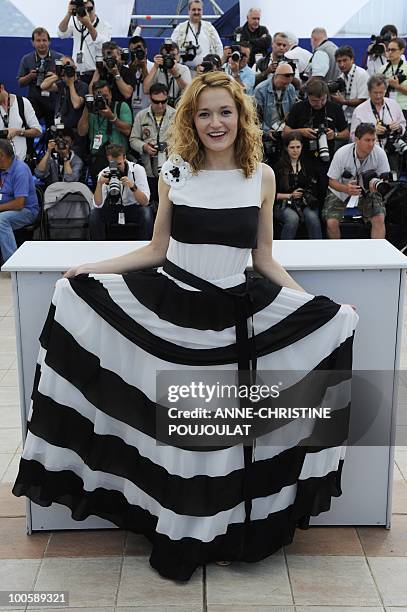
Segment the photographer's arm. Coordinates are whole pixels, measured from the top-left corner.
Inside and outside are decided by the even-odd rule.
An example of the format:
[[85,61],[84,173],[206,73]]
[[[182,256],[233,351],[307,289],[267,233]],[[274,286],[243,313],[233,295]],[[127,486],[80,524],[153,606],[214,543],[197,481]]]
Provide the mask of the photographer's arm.
[[117,74],[115,76],[115,81],[118,89],[125,99],[127,100],[131,98],[133,94],[134,89],[133,86],[125,82],[121,75],[120,75],[118,71],[117,70]]
[[109,180],[101,173],[98,178],[96,188],[94,194],[94,203],[97,208],[102,207],[104,203],[103,190],[103,185],[107,184]]
[[149,244],[141,248],[119,257],[94,263],[85,264],[72,268],[65,273],[64,277],[72,277],[79,274],[98,273],[116,273],[120,274],[125,272],[160,266],[164,263],[168,247],[170,235],[172,214],[172,204],[168,196],[169,190],[169,186],[164,183],[160,176],[159,183],[159,206],[154,226],[153,238]]
[[37,77],[37,72],[34,68],[26,74],[17,78],[20,87],[24,87],[28,86],[31,82],[35,81]]
[[161,58],[161,65],[162,63],[162,56],[157,56],[157,54],[154,58],[154,62],[153,66],[146,76],[145,77],[143,81],[143,90],[145,94],[148,94],[153,83],[155,82],[155,78],[159,69],[158,57],[159,58]]
[[56,84],[59,78],[56,74],[53,73],[44,79],[44,80],[40,86],[41,90],[47,91],[58,92],[58,88],[57,84]]
[[84,98],[78,95],[78,94],[75,87],[75,80],[73,76],[72,78],[68,79],[66,79],[66,83],[68,84],[70,95],[72,105],[75,110],[77,110],[81,108],[84,102]]
[[270,167],[263,164],[262,191],[262,203],[259,215],[257,243],[257,248],[252,250],[253,269],[258,272],[264,277],[281,286],[291,288],[300,291],[304,291],[284,269],[278,262],[274,260],[272,254],[273,232],[273,205],[275,197],[275,183],[274,172]]
[[89,128],[89,113],[87,107],[85,106],[81,117],[78,123],[77,127],[79,136],[85,136],[88,134]]
[[69,22],[71,18],[72,14],[72,6],[70,2],[68,2],[68,7],[66,15],[64,17],[60,23],[58,27],[58,35],[60,38],[64,38],[70,35],[71,34],[69,26]]

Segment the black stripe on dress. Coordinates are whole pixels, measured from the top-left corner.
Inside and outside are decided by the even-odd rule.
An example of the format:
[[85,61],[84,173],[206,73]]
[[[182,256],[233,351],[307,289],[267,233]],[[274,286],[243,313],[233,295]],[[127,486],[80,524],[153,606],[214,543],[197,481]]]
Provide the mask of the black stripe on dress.
[[[219,296],[199,291],[189,291],[179,286],[176,282],[164,275],[154,270],[145,270],[123,274],[123,279],[129,290],[139,302],[148,309],[156,314],[160,319],[181,327],[205,330],[221,331],[229,327],[233,327],[235,323],[234,310],[230,308],[225,308],[224,303],[219,300]],[[253,315],[262,310],[276,299],[282,288],[265,279],[249,276],[249,289],[252,300],[251,305]],[[154,291],[151,290],[154,283]],[[241,285],[242,291],[245,285]]]
[[171,236],[179,242],[193,244],[213,244],[239,248],[257,248],[257,234],[259,207],[255,206],[223,209],[213,209],[176,205],[173,209],[171,229]]
[[[157,337],[135,321],[120,308],[99,281],[91,278],[85,279],[70,279],[71,287],[80,298],[94,311],[126,338],[148,353],[168,362],[189,366],[210,366],[237,363],[237,348],[235,343],[231,345],[209,349],[193,349],[183,347]],[[258,356],[266,355],[286,347],[307,336],[324,325],[336,315],[340,306],[324,296],[317,296],[278,323],[255,337],[256,352]],[[224,307],[229,308],[231,302],[225,296]]]
[[47,507],[53,502],[68,506],[71,510],[73,519],[80,521],[95,515],[112,522],[120,528],[144,535],[154,544],[150,560],[151,565],[162,575],[173,580],[188,580],[200,565],[219,559],[234,560],[251,562],[258,561],[272,554],[284,545],[288,545],[292,541],[296,526],[307,527],[310,516],[329,509],[332,497],[341,495],[340,481],[342,466],[342,460],[338,470],[331,472],[322,478],[305,480],[298,483],[299,491],[293,505],[281,511],[270,514],[266,519],[229,525],[226,534],[217,536],[212,542],[205,542],[188,537],[173,541],[166,535],[156,532],[157,518],[139,507],[130,504],[121,492],[99,488],[91,492],[84,490],[82,480],[70,471],[58,472],[47,471],[42,465],[35,461],[27,461],[21,459],[19,475],[12,491],[17,496],[27,495],[34,503]]
[[[228,509],[233,508],[248,498],[252,499],[267,496],[278,492],[284,487],[295,483],[299,477],[308,446],[294,446],[270,458],[255,462],[243,469],[235,470],[228,474],[219,476],[198,475],[188,478],[168,473],[165,468],[142,456],[137,449],[117,436],[95,433],[93,423],[72,408],[55,402],[51,399],[38,393],[36,397],[35,406],[29,428],[32,434],[55,446],[75,452],[91,470],[109,473],[129,480],[156,500],[164,507],[169,508],[178,514],[197,516],[211,516]],[[347,423],[348,409],[334,411],[330,428],[335,438],[334,446],[342,445],[347,434],[347,427],[342,436],[342,422]]]

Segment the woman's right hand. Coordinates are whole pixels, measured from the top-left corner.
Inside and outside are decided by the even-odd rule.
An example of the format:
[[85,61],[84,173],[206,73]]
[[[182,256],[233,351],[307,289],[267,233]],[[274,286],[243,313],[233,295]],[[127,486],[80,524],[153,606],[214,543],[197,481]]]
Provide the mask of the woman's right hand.
[[64,278],[72,278],[82,274],[88,274],[94,272],[95,272],[95,266],[91,264],[81,264],[81,265],[74,267],[73,267],[66,271],[63,275]]
[[296,189],[296,190],[292,192],[290,197],[294,199],[298,199],[303,197],[304,194],[302,189]]

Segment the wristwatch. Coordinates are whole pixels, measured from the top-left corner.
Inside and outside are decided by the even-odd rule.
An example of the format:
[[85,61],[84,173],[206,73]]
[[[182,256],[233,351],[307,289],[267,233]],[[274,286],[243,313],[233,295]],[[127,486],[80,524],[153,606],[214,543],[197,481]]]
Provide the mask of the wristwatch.
[[114,114],[113,118],[109,119],[109,121],[113,123],[118,119],[117,114]]
[[117,81],[122,79],[121,75],[119,74],[118,74],[114,76],[114,79]]
[[179,75],[174,75],[174,78],[177,79],[181,78],[181,74],[177,74]]
[[26,129],[24,128],[23,127],[20,131],[19,136],[22,137],[26,134],[25,133]]
[[132,185],[134,186],[129,189],[133,192],[137,191],[137,189],[136,185]]

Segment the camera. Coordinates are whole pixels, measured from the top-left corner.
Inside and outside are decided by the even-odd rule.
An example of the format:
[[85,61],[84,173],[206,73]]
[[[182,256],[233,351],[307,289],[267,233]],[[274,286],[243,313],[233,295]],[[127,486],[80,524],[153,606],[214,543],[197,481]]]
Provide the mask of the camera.
[[48,66],[48,62],[46,58],[45,60],[39,62],[39,63],[36,68],[36,87],[40,87],[44,80],[45,80]]
[[163,64],[161,67],[162,70],[165,71],[171,70],[175,65],[175,60],[172,55],[173,43],[172,39],[165,39],[161,52],[163,59]]
[[239,62],[241,58],[240,47],[239,45],[232,45],[231,48],[231,56],[232,61],[237,62]]
[[85,8],[86,2],[88,0],[71,0],[71,5],[74,5],[75,8],[72,11],[72,15],[81,17],[85,17],[87,13],[86,6]]
[[363,187],[362,188],[364,195],[368,194],[371,186],[378,193],[384,198],[390,191],[393,187],[392,180],[392,173],[385,173],[378,176],[375,170],[369,170],[361,173]]
[[8,131],[7,129],[3,129],[1,130],[0,131],[0,139],[7,139],[8,135]]
[[160,142],[150,145],[159,153],[161,153],[166,152],[167,148],[167,142]]
[[344,80],[340,77],[335,80],[327,82],[328,89],[330,94],[335,94],[339,92],[342,93],[346,92],[346,84]]
[[213,71],[222,69],[221,68],[221,61],[220,57],[216,54],[209,54],[205,55],[201,64],[204,73]]
[[181,58],[184,63],[193,61],[196,57],[198,49],[199,48],[190,41],[183,45],[182,51],[180,53]]
[[121,190],[122,186],[120,180],[123,176],[120,170],[116,161],[112,160],[113,161],[109,161],[109,169],[104,174],[105,177],[109,179],[107,187],[108,197],[111,204],[117,204],[121,196]]
[[385,54],[386,50],[386,46],[392,38],[390,31],[383,36],[377,36],[372,34],[370,39],[373,44],[368,50],[368,56],[374,56],[378,57]]
[[[138,61],[142,61],[147,58],[146,57],[146,51],[141,47],[137,47],[129,52],[130,54],[131,61],[138,60]],[[127,50],[123,49],[123,54],[125,50],[126,51]]]
[[99,93],[94,96],[94,107],[95,111],[107,110],[108,106],[107,101],[103,95]]
[[95,62],[96,68],[98,71],[100,76],[105,70],[104,58],[103,55],[96,55]]
[[59,60],[58,59],[55,63],[56,70],[56,74],[60,79],[65,76],[69,78],[71,78],[75,76],[76,72],[75,67],[70,64],[65,64],[65,65]]
[[203,61],[201,64],[203,70],[201,71],[204,73],[211,72],[216,68],[214,63],[210,61]]
[[327,127],[325,124],[321,124],[316,128],[314,130],[316,136],[315,140],[309,140],[309,150],[318,153],[319,159],[323,162],[328,163],[330,160],[330,156],[327,137],[326,135]]
[[[407,76],[400,71],[398,69],[394,75],[394,77],[397,77],[398,79],[399,84],[403,83],[407,78]],[[393,87],[389,85],[389,89],[392,91],[394,91],[394,87]]]
[[104,57],[104,63],[106,67],[110,70],[111,70],[116,67],[117,67],[118,64],[116,59],[113,55],[112,51],[107,51]]
[[129,49],[127,48],[122,48],[121,53],[121,61],[122,61],[124,65],[128,65],[132,58],[132,55]]
[[387,139],[385,148],[387,153],[393,153],[395,152],[403,156],[407,151],[407,143],[405,139],[401,135],[400,131],[391,131],[389,125],[385,124],[381,121],[378,123],[387,129],[383,134],[378,135],[378,139],[381,140]]

